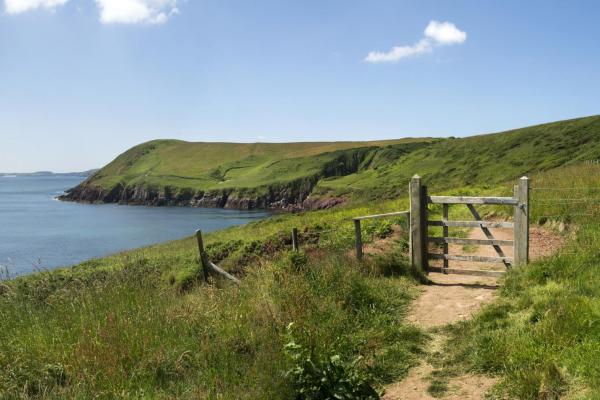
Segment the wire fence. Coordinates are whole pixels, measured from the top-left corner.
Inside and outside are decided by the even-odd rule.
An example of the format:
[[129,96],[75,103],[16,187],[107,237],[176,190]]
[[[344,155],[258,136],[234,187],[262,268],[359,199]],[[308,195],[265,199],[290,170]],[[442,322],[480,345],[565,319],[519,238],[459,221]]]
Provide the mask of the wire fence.
[[[408,218],[404,215],[396,215],[397,213],[378,215],[373,218],[371,216],[351,218],[341,220],[337,226],[311,227],[299,228],[297,232],[298,240],[298,247],[306,249],[338,250],[349,251],[356,248],[357,239],[354,220],[360,219],[361,233],[360,239],[363,246],[368,246],[373,242],[395,236],[398,241],[408,240]],[[292,228],[289,234],[293,236]]]
[[[593,162],[585,163],[586,168],[594,168],[594,171],[590,171],[582,176],[577,174],[570,176],[566,173],[561,177],[555,177],[562,181],[563,185],[551,186],[542,181],[540,186],[532,187],[530,193],[530,214],[532,222],[558,230],[567,236],[566,241],[556,252],[560,255],[589,255],[600,250],[600,186],[587,185],[583,184],[582,179],[591,179],[597,181],[600,177],[596,171],[600,165],[595,159]],[[564,185],[565,181],[570,179],[574,182],[572,188]]]

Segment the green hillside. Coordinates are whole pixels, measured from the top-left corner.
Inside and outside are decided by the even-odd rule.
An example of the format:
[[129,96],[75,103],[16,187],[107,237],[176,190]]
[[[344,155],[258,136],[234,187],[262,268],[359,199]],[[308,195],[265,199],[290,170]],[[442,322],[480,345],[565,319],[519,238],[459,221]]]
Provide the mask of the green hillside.
[[444,189],[473,184],[495,184],[535,172],[547,170],[563,165],[600,158],[600,116],[589,117],[545,124],[499,133],[439,141],[404,156],[389,155],[390,150],[382,149],[377,153],[378,159],[367,169],[344,177],[325,180],[319,183],[320,192],[332,191],[336,193],[359,193],[361,197],[376,198],[386,194],[395,194],[405,189],[408,181],[413,174],[417,173],[423,177],[433,189]]
[[419,172],[435,188],[441,189],[476,183],[497,183],[525,174],[600,156],[600,117],[595,116],[546,124],[499,133],[455,139],[401,139],[392,141],[272,144],[195,143],[170,140],[159,140],[137,146],[124,153],[66,196],[70,200],[164,204],[249,208],[254,207],[284,208],[293,207],[305,208],[305,199],[349,198],[360,199],[391,198],[402,194],[411,175]]
[[387,146],[391,145],[427,141],[418,139],[366,142],[292,143],[275,144],[265,143],[246,144],[242,143],[193,143],[175,140],[158,140],[142,144],[127,151],[105,167],[95,176],[93,182],[102,187],[109,188],[116,183],[133,184],[143,182],[149,185],[166,185],[188,187],[196,189],[208,189],[232,187],[254,187],[275,181],[285,181],[308,175],[314,172],[327,161],[332,159],[336,152],[350,149]]

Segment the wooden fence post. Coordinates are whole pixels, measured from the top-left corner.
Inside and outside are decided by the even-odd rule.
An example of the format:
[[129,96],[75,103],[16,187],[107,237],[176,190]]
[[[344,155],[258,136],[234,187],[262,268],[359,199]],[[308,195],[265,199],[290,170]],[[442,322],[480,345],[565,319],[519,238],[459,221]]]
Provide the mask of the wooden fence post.
[[[444,223],[448,222],[449,216],[449,204],[443,202],[442,209],[442,220]],[[449,227],[445,224],[442,228],[443,234],[441,235],[445,238],[449,238]],[[443,247],[443,254],[448,256],[449,252],[449,246],[447,242],[444,242]],[[443,267],[446,271],[449,267],[449,260],[445,259],[443,261]]]
[[202,235],[202,231],[201,230],[197,230],[196,232],[196,236],[198,245],[199,255],[199,260],[202,266],[205,282],[208,282],[209,275],[208,264],[208,260],[204,247]]
[[361,231],[361,223],[360,219],[354,219],[355,231],[355,241],[356,255],[358,260],[362,260],[363,258],[362,232]]
[[422,186],[420,177],[416,175],[411,179],[409,188],[410,198],[410,248],[411,264],[414,272],[426,272],[427,264],[427,250],[426,234],[427,230],[426,201],[426,189]]
[[518,201],[518,205],[515,206],[514,223],[514,261],[515,265],[526,265],[529,261],[529,178],[523,176],[515,187],[515,197]]
[[299,251],[298,236],[298,230],[297,228],[293,228],[292,231],[292,243],[293,251],[297,252]]

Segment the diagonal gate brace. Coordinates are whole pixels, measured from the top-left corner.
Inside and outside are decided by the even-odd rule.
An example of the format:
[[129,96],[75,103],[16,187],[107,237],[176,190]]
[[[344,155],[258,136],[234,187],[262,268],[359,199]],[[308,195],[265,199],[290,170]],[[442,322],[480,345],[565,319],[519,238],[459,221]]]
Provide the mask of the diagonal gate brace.
[[[482,221],[481,217],[475,208],[472,204],[466,204],[469,209],[474,217],[478,221]],[[487,239],[495,239],[488,227],[480,226]],[[506,257],[502,249],[499,245],[493,244],[492,246],[500,257]],[[505,260],[503,262],[506,268],[510,268],[511,263]]]

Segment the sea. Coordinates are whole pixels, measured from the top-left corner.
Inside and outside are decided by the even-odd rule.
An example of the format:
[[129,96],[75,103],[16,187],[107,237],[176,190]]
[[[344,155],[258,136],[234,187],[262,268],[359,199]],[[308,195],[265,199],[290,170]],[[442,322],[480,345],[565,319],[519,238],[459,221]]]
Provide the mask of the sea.
[[6,278],[78,264],[86,260],[102,257],[126,250],[191,236],[198,229],[208,232],[255,221],[268,217],[269,211],[231,210],[208,208],[129,206],[113,204],[83,204],[59,201],[55,198],[80,183],[84,178],[75,176],[50,175],[46,176],[0,176],[0,276]]

